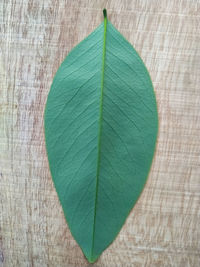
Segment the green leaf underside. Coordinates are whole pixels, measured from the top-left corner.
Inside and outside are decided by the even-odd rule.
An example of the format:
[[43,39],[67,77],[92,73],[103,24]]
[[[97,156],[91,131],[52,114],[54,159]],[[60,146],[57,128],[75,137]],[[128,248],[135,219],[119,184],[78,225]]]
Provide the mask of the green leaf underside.
[[155,147],[158,125],[156,102],[150,77],[141,59],[134,49],[107,19],[105,13],[104,22],[93,32],[70,52],[56,73],[49,93],[45,110],[45,139],[50,168],[53,180],[71,232],[89,261],[94,262],[117,235],[130,211],[136,202],[144,186],[150,169]]

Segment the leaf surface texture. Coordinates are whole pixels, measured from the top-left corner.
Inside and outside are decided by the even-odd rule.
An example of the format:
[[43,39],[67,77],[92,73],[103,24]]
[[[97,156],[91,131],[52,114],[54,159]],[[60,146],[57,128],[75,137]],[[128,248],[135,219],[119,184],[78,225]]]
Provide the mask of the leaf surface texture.
[[74,237],[89,261],[94,262],[105,249],[114,239],[120,230],[127,216],[137,200],[145,184],[150,168],[154,152],[157,134],[158,122],[156,102],[151,80],[147,70],[138,54],[128,41],[121,35],[105,16],[104,21],[99,27],[71,51],[59,68],[55,76],[49,93],[45,110],[45,137],[50,169],[52,176],[67,222]]

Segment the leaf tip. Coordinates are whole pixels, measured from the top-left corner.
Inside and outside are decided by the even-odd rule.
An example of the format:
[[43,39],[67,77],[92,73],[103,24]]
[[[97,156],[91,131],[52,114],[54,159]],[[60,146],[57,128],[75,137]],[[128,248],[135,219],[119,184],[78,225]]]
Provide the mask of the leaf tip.
[[98,257],[94,258],[91,258],[87,259],[89,263],[95,263],[97,261]]
[[108,17],[107,16],[107,11],[104,7],[103,12],[104,18]]
[[87,255],[86,257],[89,263],[93,263],[97,261],[100,255],[91,255],[88,257]]

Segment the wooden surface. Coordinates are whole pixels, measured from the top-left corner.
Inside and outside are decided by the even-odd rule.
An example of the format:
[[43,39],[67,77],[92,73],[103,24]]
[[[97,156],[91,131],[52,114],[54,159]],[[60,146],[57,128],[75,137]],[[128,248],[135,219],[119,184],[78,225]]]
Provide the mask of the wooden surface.
[[128,0],[113,0],[109,1],[91,0],[0,0],[0,40],[1,44],[0,61],[0,259],[0,266],[10,267],[15,266],[27,266],[84,267],[89,266],[80,249],[70,234],[50,176],[45,149],[43,127],[43,114],[46,98],[54,75],[58,67],[70,50],[99,25],[103,19],[102,8],[107,7],[109,19],[134,46],[143,59],[151,75],[157,98],[159,114],[159,135],[156,153],[147,184],[138,202],[132,211],[118,237],[93,266],[97,267],[132,266],[181,266],[200,266],[200,1],[184,0]]

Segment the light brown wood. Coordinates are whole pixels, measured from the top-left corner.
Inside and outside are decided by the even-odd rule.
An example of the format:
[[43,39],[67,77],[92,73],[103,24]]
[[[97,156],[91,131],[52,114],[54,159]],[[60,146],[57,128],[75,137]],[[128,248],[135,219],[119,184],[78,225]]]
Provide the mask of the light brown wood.
[[90,266],[84,257],[79,247],[72,237],[63,215],[50,175],[45,149],[43,129],[43,112],[46,99],[55,72],[69,51],[100,24],[103,18],[102,9],[107,7],[109,19],[140,53],[151,75],[157,98],[159,114],[159,135],[156,153],[148,181],[141,196],[117,238],[93,266],[99,267],[130,266],[138,267],[143,266],[181,266],[200,266],[200,93],[200,1],[184,0],[128,0],[78,0],[0,0],[0,22],[1,26],[0,37],[1,46],[0,63],[0,228],[0,266],[8,267],[17,266],[23,267],[27,266],[78,267]]

